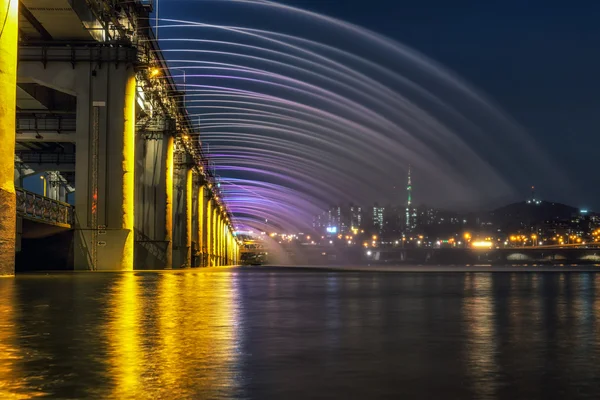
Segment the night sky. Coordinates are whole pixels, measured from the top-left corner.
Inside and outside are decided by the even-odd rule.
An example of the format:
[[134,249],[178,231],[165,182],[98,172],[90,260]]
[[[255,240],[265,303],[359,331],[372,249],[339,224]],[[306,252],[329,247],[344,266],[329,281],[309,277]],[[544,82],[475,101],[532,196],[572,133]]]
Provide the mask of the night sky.
[[[539,182],[527,174],[528,167],[524,165],[522,175],[511,175],[510,182],[525,199],[531,184],[536,184],[539,195],[545,199],[567,202],[577,207],[600,209],[600,183],[595,167],[600,137],[597,133],[600,127],[600,54],[598,50],[600,42],[600,2],[590,0],[569,2],[549,0],[539,1],[509,0],[502,1],[394,0],[290,0],[283,3],[324,14],[356,24],[391,38],[438,62],[482,92],[526,130],[559,170],[563,172],[570,184],[552,184],[550,179]],[[168,1],[161,2],[161,18],[178,18],[200,22],[213,16],[214,1]],[[482,157],[494,149],[480,149]]]
[[[415,1],[393,0],[299,0],[288,3],[336,16],[384,34],[401,42],[436,60],[463,77],[488,95],[521,124],[555,159],[567,172],[578,192],[564,197],[576,206],[592,205],[596,209],[600,209],[600,178],[595,167],[600,143],[600,23],[600,2],[593,0],[566,1],[556,0],[515,0],[489,1],[467,0],[423,0]],[[539,187],[541,195],[547,197],[562,197],[561,188]]]

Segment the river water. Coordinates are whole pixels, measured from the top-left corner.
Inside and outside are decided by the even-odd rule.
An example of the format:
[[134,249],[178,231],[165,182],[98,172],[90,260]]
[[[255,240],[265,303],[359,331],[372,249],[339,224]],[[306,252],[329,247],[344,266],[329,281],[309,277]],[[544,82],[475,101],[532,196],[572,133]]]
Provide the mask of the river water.
[[591,272],[477,273],[406,272],[402,273],[323,271],[275,268],[217,268],[177,272],[81,273],[19,276],[0,280],[0,399],[22,398],[169,399],[322,399],[541,399],[600,398],[600,275]]

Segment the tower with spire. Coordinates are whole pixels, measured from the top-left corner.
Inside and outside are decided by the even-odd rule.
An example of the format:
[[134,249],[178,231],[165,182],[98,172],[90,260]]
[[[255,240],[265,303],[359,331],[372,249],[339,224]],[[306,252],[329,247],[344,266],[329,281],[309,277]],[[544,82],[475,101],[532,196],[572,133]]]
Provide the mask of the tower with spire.
[[412,167],[410,164],[408,170],[407,191],[407,195],[406,218],[406,230],[409,231],[412,229],[411,213],[412,205],[412,184],[411,175]]

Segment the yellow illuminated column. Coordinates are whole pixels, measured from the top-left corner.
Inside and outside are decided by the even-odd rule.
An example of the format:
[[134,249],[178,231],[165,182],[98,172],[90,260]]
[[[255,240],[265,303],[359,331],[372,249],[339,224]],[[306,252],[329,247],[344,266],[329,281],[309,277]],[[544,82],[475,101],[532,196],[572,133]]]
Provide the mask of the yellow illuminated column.
[[227,246],[228,262],[229,264],[233,264],[232,247],[232,235],[230,231],[228,229],[227,242]]
[[227,265],[226,254],[226,247],[225,240],[226,238],[225,221],[222,214],[221,217],[221,251],[222,263],[223,265]]
[[206,214],[206,256],[207,260],[206,264],[208,267],[212,266],[211,259],[212,252],[211,250],[212,240],[211,236],[212,228],[212,201],[208,199],[207,203]]
[[225,264],[227,265],[231,264],[229,262],[228,250],[229,251],[228,241],[229,233],[228,227],[226,222],[224,219],[223,226],[224,230],[223,241],[223,249],[225,260]]
[[215,251],[216,265],[222,265],[221,260],[221,214],[219,214],[219,208],[215,206]]
[[0,275],[14,275],[16,227],[16,203],[14,181],[15,135],[17,54],[18,46],[18,1],[12,0],[0,0],[0,26],[2,30],[0,38]]
[[165,144],[167,147],[165,161],[165,170],[166,184],[165,188],[166,192],[165,221],[165,237],[164,239],[167,244],[166,253],[166,258],[165,269],[172,269],[173,243],[172,237],[173,235],[173,182],[174,158],[174,138],[170,136],[166,139]]
[[226,221],[224,221],[224,250],[225,264],[228,265],[230,264],[229,259],[228,250],[229,252],[228,238],[229,240],[229,232],[228,227]]
[[198,225],[198,233],[197,231],[198,239],[198,244],[197,242],[198,249],[201,255],[201,266],[204,266],[204,257],[203,250],[205,245],[204,238],[205,227],[204,226],[204,187],[202,184],[198,189],[198,201],[197,205],[198,209],[197,214],[198,222],[197,227]]
[[185,265],[191,268],[191,262],[192,228],[192,219],[193,213],[192,209],[193,193],[193,173],[191,169],[188,168],[186,178],[186,240],[186,244],[187,252]]
[[213,263],[214,266],[218,265],[217,258],[216,250],[217,238],[218,225],[217,224],[217,208],[215,204],[213,207],[211,227],[211,251]]
[[223,261],[223,215],[222,217],[220,210],[217,216],[217,218],[219,222],[219,227],[218,238],[219,248],[218,252],[219,256],[219,265],[221,265],[225,264]]
[[232,249],[232,235],[228,228],[227,243],[227,248],[228,262],[229,264],[233,264]]
[[221,235],[221,239],[222,243],[221,245],[222,263],[227,266],[226,247],[226,235],[225,222],[223,217],[221,217],[221,228],[222,230]]
[[122,194],[123,198],[122,203],[123,210],[122,229],[129,231],[124,244],[123,253],[121,264],[121,270],[133,270],[134,260],[134,189],[135,183],[134,176],[135,154],[136,100],[136,79],[132,69],[127,79],[125,91],[124,113],[123,152],[123,181],[122,186],[123,190]]

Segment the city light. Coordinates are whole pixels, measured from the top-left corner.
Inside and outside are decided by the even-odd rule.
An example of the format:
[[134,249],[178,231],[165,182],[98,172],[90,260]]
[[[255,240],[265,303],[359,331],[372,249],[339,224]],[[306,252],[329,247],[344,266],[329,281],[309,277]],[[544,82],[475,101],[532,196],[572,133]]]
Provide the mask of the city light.
[[476,242],[472,242],[471,245],[474,248],[492,248],[493,244],[493,242],[489,241],[474,241]]

